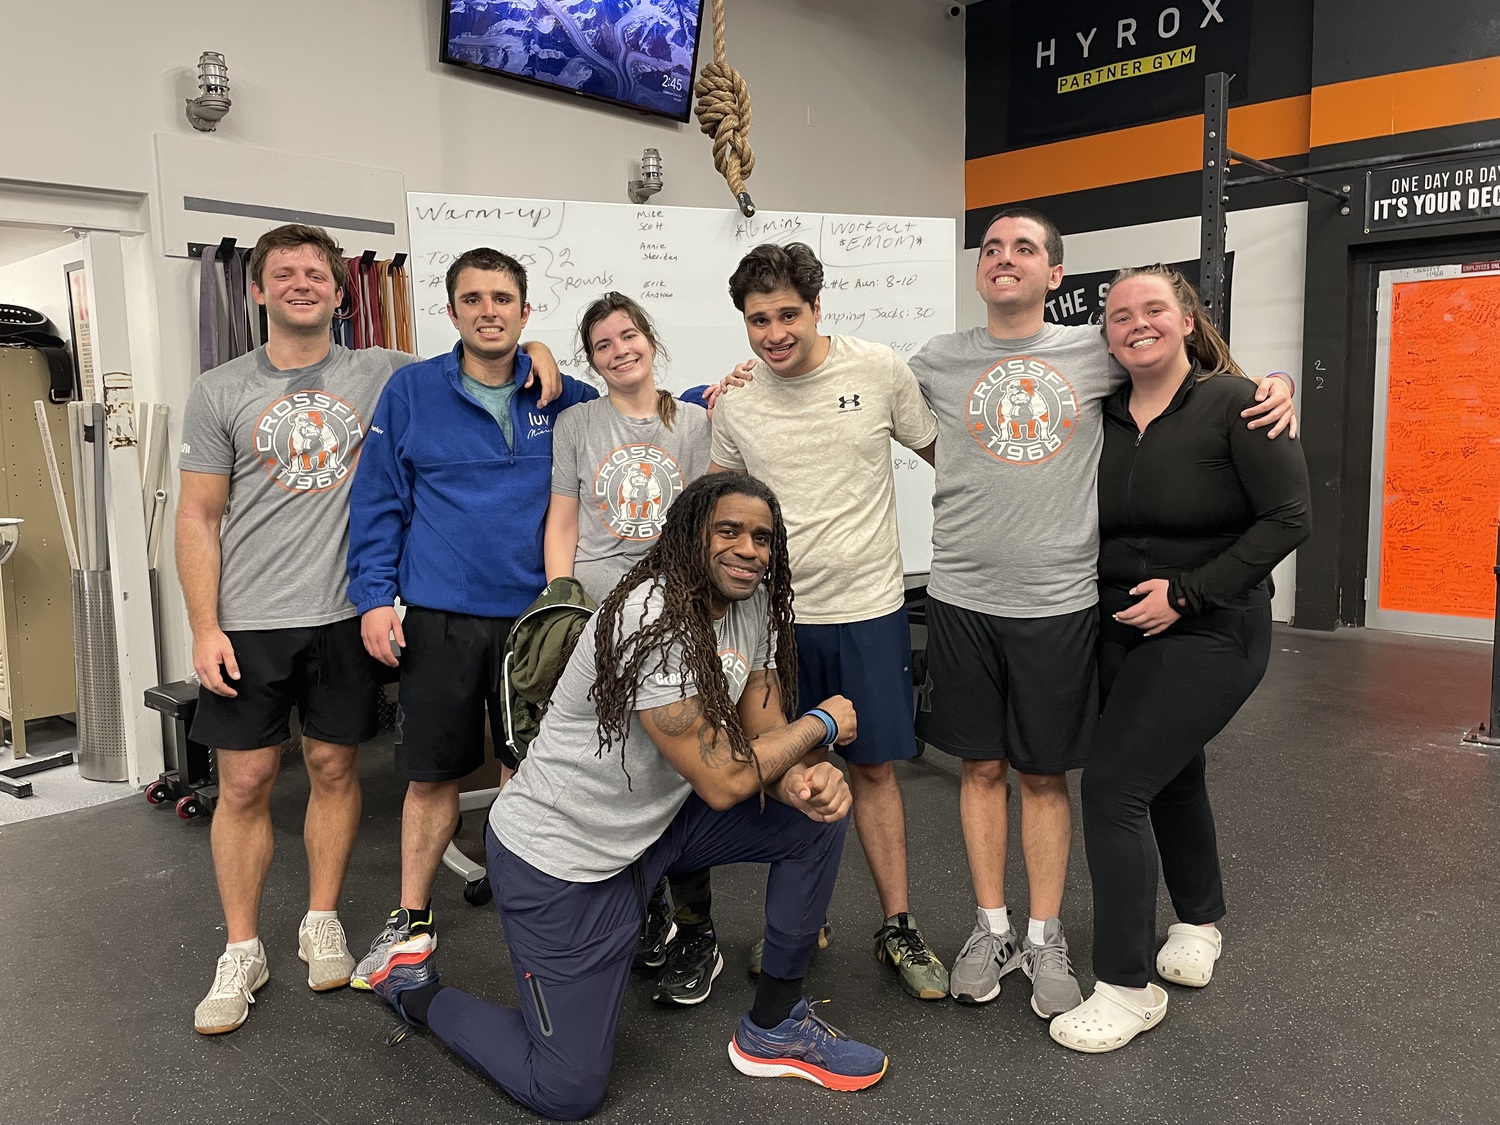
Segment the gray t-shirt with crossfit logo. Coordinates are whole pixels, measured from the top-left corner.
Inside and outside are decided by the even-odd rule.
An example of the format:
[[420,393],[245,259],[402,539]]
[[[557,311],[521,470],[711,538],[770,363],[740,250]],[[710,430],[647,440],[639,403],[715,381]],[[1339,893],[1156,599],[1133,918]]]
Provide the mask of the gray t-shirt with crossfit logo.
[[[552,697],[550,707],[520,769],[492,806],[489,823],[505,848],[554,878],[576,882],[602,882],[628,867],[663,834],[692,791],[688,781],[663,757],[633,714],[629,720],[625,742],[602,754],[597,712],[588,694],[595,681],[595,634],[599,618],[597,613],[585,628]],[[766,621],[767,595],[762,587],[748,600],[732,603],[715,634],[730,699],[738,701],[751,671],[773,666]],[[697,695],[697,687],[685,667],[681,647],[673,646],[660,666],[651,658],[636,688],[634,711],[643,711]],[[661,595],[648,581],[633,589],[622,606],[621,633],[629,637],[656,619],[662,607]]]
[[982,327],[934,337],[909,363],[938,422],[930,596],[959,607],[996,616],[1026,618],[1059,616],[1095,605],[1098,546],[1097,474],[1102,444],[1102,401],[1126,376],[1108,354],[1097,326],[1047,326],[1031,337],[999,340]]
[[184,412],[179,469],[230,477],[229,500],[221,526],[220,627],[225,630],[260,630],[316,626],[352,617],[356,610],[346,597],[349,487],[369,419],[391,373],[416,359],[405,353],[379,348],[351,350],[334,344],[326,360],[308,367],[283,371],[270,366],[263,347],[202,374],[192,388]]
[[574,574],[591,597],[601,603],[626,571],[643,557],[659,536],[666,511],[686,485],[708,470],[711,437],[707,412],[696,405],[678,402],[671,430],[655,415],[642,420],[624,416],[605,397],[573,406],[558,416],[553,439],[552,493],[579,499],[579,535]]

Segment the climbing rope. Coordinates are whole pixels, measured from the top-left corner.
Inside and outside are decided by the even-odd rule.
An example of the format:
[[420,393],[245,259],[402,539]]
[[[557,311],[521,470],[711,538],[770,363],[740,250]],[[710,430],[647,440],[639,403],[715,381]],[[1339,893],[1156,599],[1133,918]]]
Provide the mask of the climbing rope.
[[748,139],[751,109],[748,87],[739,72],[727,63],[724,23],[724,0],[712,0],[714,61],[703,67],[694,88],[697,99],[695,110],[702,132],[713,138],[715,166],[730,188],[742,213],[747,217],[754,215],[755,208],[744,182],[753,172],[754,158]]

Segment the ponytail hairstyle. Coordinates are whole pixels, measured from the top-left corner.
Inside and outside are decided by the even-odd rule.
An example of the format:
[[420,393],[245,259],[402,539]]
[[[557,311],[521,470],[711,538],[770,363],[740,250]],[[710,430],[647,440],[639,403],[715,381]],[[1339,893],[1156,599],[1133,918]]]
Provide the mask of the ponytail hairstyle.
[[[671,359],[668,351],[659,340],[651,317],[638,302],[619,292],[609,291],[588,305],[581,316],[579,327],[579,351],[575,358],[580,359],[600,375],[593,359],[592,334],[599,323],[616,312],[623,312],[651,347],[655,358],[661,360],[663,365]],[[657,388],[657,414],[669,431],[674,427],[677,407],[676,400],[668,391]]]
[[1220,373],[1249,378],[1231,354],[1227,343],[1210,319],[1197,291],[1178,270],[1169,265],[1157,264],[1122,269],[1111,279],[1110,288],[1130,278],[1145,276],[1159,277],[1167,283],[1182,312],[1193,320],[1193,329],[1184,341],[1188,356],[1200,370],[1199,381]]

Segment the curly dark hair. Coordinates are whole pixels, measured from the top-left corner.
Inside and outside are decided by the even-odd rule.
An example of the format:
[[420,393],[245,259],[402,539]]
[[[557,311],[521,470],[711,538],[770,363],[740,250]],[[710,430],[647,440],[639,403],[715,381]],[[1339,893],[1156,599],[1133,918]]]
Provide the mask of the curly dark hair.
[[[774,660],[784,714],[790,719],[797,707],[797,671],[792,588],[785,526],[775,494],[762,481],[738,471],[708,474],[693,481],[669,507],[659,539],[615,587],[597,610],[595,676],[589,695],[597,714],[601,756],[619,742],[622,767],[630,778],[624,759],[625,738],[639,682],[652,673],[666,673],[669,652],[680,645],[686,673],[692,678],[704,719],[728,738],[732,760],[757,765],[724,676],[711,614],[712,585],[707,564],[709,526],[720,499],[731,494],[764,500],[772,513],[773,535],[765,584],[768,592],[766,655]],[[628,596],[643,583],[649,583],[648,600],[661,602],[661,614],[629,636],[624,636],[623,608]]]
[[736,309],[743,313],[746,298],[751,292],[769,294],[783,288],[792,288],[809,307],[816,302],[824,285],[824,267],[810,246],[799,241],[783,246],[769,243],[756,246],[741,259],[729,282],[730,295]]

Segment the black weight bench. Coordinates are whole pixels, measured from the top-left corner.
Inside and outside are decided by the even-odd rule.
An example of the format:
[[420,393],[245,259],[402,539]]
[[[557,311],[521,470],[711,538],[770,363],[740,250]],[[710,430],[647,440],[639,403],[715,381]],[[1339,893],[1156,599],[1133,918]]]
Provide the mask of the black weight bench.
[[176,768],[165,772],[144,791],[147,801],[154,805],[174,802],[178,816],[188,820],[211,813],[216,799],[213,750],[203,744],[192,740],[188,735],[198,700],[199,685],[187,680],[158,685],[144,692],[144,702],[148,707],[169,717],[174,722],[177,753]]

